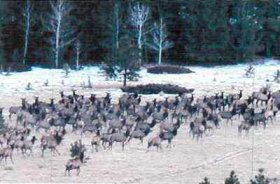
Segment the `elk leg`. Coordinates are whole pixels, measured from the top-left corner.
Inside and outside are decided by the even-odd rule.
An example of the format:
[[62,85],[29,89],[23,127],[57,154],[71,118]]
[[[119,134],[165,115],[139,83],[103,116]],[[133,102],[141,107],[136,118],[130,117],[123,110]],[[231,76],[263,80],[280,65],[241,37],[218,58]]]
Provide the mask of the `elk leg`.
[[68,176],[71,176],[71,173],[69,168],[68,171]]
[[246,135],[247,137],[249,133],[249,129],[246,129]]
[[102,140],[102,146],[105,151],[106,148],[105,143],[106,142]]
[[46,148],[47,147],[43,146],[42,151],[42,157],[44,157],[44,152]]
[[160,142],[159,147],[162,152],[162,147]]
[[79,176],[80,171],[80,167],[78,167],[77,170],[77,176]]
[[241,125],[239,125],[238,128],[238,136],[242,135],[241,134],[242,128],[241,130]]
[[168,147],[171,148],[171,140],[168,140]]
[[[21,152],[23,156],[25,154],[24,149],[25,148],[21,148]],[[17,153],[19,150],[19,148],[17,148]]]
[[91,144],[91,153],[93,153],[94,148],[94,144],[92,142]]
[[149,152],[149,144],[146,151],[147,152]]
[[82,137],[82,136],[85,131],[83,130],[85,129],[81,130],[80,136]]
[[60,154],[56,148],[54,148],[54,152],[55,150],[57,154],[60,155]]
[[12,154],[9,156],[12,163],[13,164],[14,164]]
[[128,141],[125,141],[126,146],[130,141],[132,138],[133,137],[130,137],[126,140]]
[[112,143],[110,140],[109,145],[108,147],[110,147],[108,148],[112,150],[113,141]]
[[34,156],[32,149],[33,148],[28,149],[30,150],[30,154],[33,158]]

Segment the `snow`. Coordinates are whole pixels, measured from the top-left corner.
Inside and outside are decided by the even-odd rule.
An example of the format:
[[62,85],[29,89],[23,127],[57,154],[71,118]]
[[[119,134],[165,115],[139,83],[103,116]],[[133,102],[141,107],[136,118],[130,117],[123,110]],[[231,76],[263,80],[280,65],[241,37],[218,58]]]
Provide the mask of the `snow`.
[[[143,69],[139,72],[141,77],[138,82],[129,82],[130,85],[153,83],[169,83],[179,85],[188,88],[195,88],[195,94],[206,94],[210,91],[218,92],[222,90],[230,91],[233,90],[245,89],[255,90],[262,86],[268,85],[275,89],[279,87],[279,84],[272,82],[273,76],[277,69],[280,69],[280,62],[277,60],[266,60],[262,61],[256,62],[255,67],[255,77],[248,78],[244,76],[246,65],[244,64],[226,66],[208,67],[204,67],[190,66],[189,68],[195,72],[195,73],[176,75],[178,74],[165,74],[167,75],[151,74],[147,73],[146,69]],[[92,82],[94,89],[105,88],[114,90],[122,85],[122,81],[105,81],[105,78],[97,66],[92,67],[85,67],[83,70],[77,71],[72,70],[67,78],[62,69],[52,69],[32,68],[32,71],[19,73],[13,73],[9,76],[0,75],[0,93],[9,94],[12,92],[17,92],[26,94],[31,93],[36,94],[36,90],[40,89],[53,90],[55,91],[59,89],[62,90],[71,88],[80,89],[83,83],[87,84],[88,76]],[[29,82],[34,90],[29,91],[25,88]],[[48,80],[50,86],[44,86],[44,84]]]
[[[202,142],[193,141],[188,135],[188,128],[185,124],[180,130],[174,141],[172,149],[168,150],[163,146],[163,151],[158,153],[153,150],[146,154],[146,139],[143,146],[134,140],[126,146],[125,151],[121,151],[120,145],[116,144],[112,151],[102,150],[98,153],[90,153],[90,135],[83,136],[83,140],[88,146],[88,154],[91,159],[82,167],[80,176],[64,177],[64,166],[69,156],[69,144],[80,138],[80,135],[72,133],[68,134],[58,149],[62,155],[51,157],[48,152],[44,158],[40,157],[39,142],[35,146],[34,158],[28,156],[24,158],[20,153],[15,153],[14,158],[15,164],[0,165],[0,182],[55,182],[78,183],[82,182],[111,183],[184,183],[191,184],[198,183],[206,176],[210,178],[211,183],[223,183],[224,178],[228,176],[231,170],[235,169],[242,183],[247,183],[257,172],[258,168],[265,168],[270,177],[280,178],[280,156],[279,139],[280,125],[277,121],[265,130],[260,128],[254,129],[247,136],[237,137],[237,126],[240,121],[237,117],[232,126],[223,124],[220,129],[215,130],[214,135],[204,137]],[[97,66],[92,66],[79,71],[72,70],[66,79],[63,70],[53,69],[32,68],[32,71],[11,74],[10,76],[0,75],[0,107],[6,107],[5,116],[10,105],[20,105],[20,98],[26,97],[30,101],[35,96],[40,96],[41,100],[47,101],[52,97],[58,99],[60,90],[70,94],[72,89],[76,89],[77,93],[89,95],[91,92],[101,96],[110,91],[114,100],[122,94],[120,89],[123,81],[107,81]],[[137,81],[127,83],[131,85],[154,83],[169,83],[195,89],[194,93],[196,97],[203,95],[212,95],[216,92],[236,93],[242,88],[247,95],[263,86],[270,86],[272,90],[280,90],[280,85],[272,81],[274,73],[280,68],[280,61],[269,59],[255,62],[255,76],[251,78],[244,77],[245,69],[248,65],[244,64],[226,66],[208,67],[188,66],[196,73],[184,74],[150,74],[143,68],[140,72],[141,78]],[[167,95],[160,96],[156,94],[152,95],[143,95],[144,99],[162,98]],[[87,84],[89,76],[93,85],[92,89],[81,87],[83,83]],[[26,90],[27,83],[31,83],[32,90]],[[50,85],[45,86],[46,79]],[[9,165],[13,170],[6,169]],[[252,150],[254,153],[252,158]]]
[[[189,66],[188,68],[195,72],[194,73],[186,74],[151,74],[144,68],[139,72],[140,76],[139,80],[128,82],[128,85],[133,85],[155,83],[173,84],[188,88],[195,88],[194,94],[198,96],[211,94],[223,91],[226,93],[233,92],[231,91],[237,92],[241,89],[244,89],[245,94],[250,94],[252,91],[257,90],[261,87],[268,86],[273,90],[279,90],[280,85],[272,80],[277,69],[280,69],[280,62],[277,60],[268,59],[266,60],[258,61],[254,63],[255,71],[255,76],[250,78],[244,76],[245,72],[245,68],[249,65],[244,64],[224,66],[209,67]],[[19,99],[23,97],[32,98],[35,96],[50,98],[57,98],[60,91],[70,92],[73,89],[80,91],[87,95],[94,93],[102,96],[106,92],[112,92],[113,97],[116,98],[122,94],[120,88],[122,85],[122,80],[118,79],[117,81],[111,80],[105,80],[106,77],[103,75],[98,66],[90,66],[78,71],[72,70],[66,78],[63,69],[46,69],[33,67],[31,71],[18,73],[12,73],[8,76],[0,75],[0,95],[17,98]],[[152,95],[145,95],[144,98],[162,98],[158,94]],[[84,88],[88,83],[89,78],[93,86],[93,89]],[[26,90],[28,83],[31,83],[31,90]],[[17,104],[16,99],[10,104],[7,105]],[[4,101],[0,102],[0,106],[6,105]],[[48,86],[44,85],[48,80]],[[163,95],[163,97],[168,95]]]

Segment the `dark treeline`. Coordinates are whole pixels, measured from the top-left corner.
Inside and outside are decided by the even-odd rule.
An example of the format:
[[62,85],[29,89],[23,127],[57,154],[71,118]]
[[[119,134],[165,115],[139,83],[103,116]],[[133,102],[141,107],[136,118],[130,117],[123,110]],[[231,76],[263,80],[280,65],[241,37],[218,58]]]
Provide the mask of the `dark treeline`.
[[[8,0],[1,0],[0,5],[0,47],[1,63],[11,63],[55,67],[61,67],[63,63],[68,63],[73,66],[77,65],[77,60],[82,64],[91,64],[104,61],[106,57],[114,52],[114,47],[121,47],[121,37],[129,37],[141,51],[141,63],[158,63],[162,62],[188,64],[223,64],[248,61],[257,57],[278,57],[280,53],[280,5],[278,0],[149,0],[136,1],[132,0],[105,0],[65,1],[59,9],[58,1],[36,0],[20,0],[16,1]],[[139,27],[133,24],[132,14],[133,8],[139,5],[148,8],[147,19],[143,25],[141,40],[138,36]],[[61,10],[62,14],[59,24],[59,13],[55,10]],[[163,40],[161,47],[156,42],[160,43],[159,38]],[[60,25],[58,38],[57,30]]]

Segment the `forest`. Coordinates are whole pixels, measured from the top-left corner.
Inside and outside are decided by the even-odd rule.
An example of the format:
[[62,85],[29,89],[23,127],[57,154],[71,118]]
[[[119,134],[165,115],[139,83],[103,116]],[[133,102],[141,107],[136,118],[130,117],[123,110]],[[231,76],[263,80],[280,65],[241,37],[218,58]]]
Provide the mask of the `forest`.
[[260,57],[278,57],[280,53],[280,2],[276,0],[172,0],[88,0],[84,1],[64,0],[53,1],[41,0],[0,0],[0,44],[1,68],[9,66],[18,70],[27,69],[31,66],[38,66],[52,68],[60,68],[66,63],[76,69],[82,65],[90,65],[105,62],[113,63],[119,60],[132,60],[132,55],[137,56],[140,65],[147,64],[159,64],[163,63],[187,65],[203,65],[230,64],[250,61]]

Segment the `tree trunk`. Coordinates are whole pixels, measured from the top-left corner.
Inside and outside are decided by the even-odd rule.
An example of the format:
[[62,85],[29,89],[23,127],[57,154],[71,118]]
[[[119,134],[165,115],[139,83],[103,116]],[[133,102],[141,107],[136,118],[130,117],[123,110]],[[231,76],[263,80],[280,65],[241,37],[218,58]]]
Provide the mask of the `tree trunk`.
[[79,70],[80,66],[79,63],[80,49],[80,43],[81,42],[77,41],[76,50],[76,70]]
[[59,12],[58,16],[58,20],[56,32],[56,37],[55,52],[55,67],[58,68],[59,62],[59,47],[60,33],[61,19],[61,15]]
[[116,36],[115,34],[116,38],[115,37],[116,40],[116,47],[118,50],[119,46],[119,31],[120,27],[119,16],[119,9],[118,4],[115,5],[115,9],[116,23]]
[[127,69],[125,69],[124,72],[123,76],[124,75],[123,87],[126,87],[127,79]]
[[161,65],[162,55],[162,47],[160,46],[159,50],[158,63],[160,65]]
[[158,64],[161,65],[162,56],[162,52],[163,38],[163,20],[161,16],[160,18],[160,32],[159,47],[159,54],[158,58],[159,56],[158,60]]
[[29,35],[29,22],[26,29],[25,40],[24,52],[23,61],[24,66],[26,63],[27,52],[28,48],[28,44],[29,38],[28,39]]
[[272,53],[271,55],[271,46],[268,40],[266,43],[266,57],[271,57]]
[[24,66],[26,63],[26,59],[28,47],[29,36],[30,24],[30,1],[25,2],[27,3],[26,6],[26,22],[25,37],[24,52],[23,61]]
[[138,35],[139,33],[138,38],[138,48],[141,49],[142,49],[142,45],[141,41],[142,37],[142,26],[139,26],[139,31]]
[[142,26],[139,26],[139,30],[138,41],[139,55],[139,64],[141,67],[142,63],[142,39],[141,41],[142,37]]

